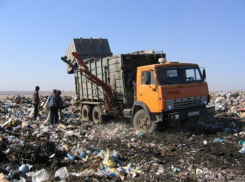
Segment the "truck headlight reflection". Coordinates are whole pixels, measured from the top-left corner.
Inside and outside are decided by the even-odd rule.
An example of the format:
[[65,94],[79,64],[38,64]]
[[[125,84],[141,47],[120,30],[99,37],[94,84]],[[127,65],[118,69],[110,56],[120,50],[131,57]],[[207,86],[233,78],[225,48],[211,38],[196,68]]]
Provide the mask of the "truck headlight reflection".
[[170,110],[172,109],[172,105],[168,105],[167,109],[168,107],[168,110]]

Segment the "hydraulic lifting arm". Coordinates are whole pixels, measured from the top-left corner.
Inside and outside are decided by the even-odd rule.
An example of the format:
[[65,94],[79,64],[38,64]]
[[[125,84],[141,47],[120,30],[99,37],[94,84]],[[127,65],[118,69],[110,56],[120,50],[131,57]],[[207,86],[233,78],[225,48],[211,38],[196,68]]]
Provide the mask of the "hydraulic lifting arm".
[[114,96],[111,87],[108,85],[103,81],[94,75],[90,72],[87,66],[83,61],[81,57],[79,56],[79,52],[73,52],[72,54],[78,61],[81,66],[77,67],[76,67],[70,63],[67,59],[67,57],[61,57],[61,59],[75,70],[79,70],[81,73],[85,74],[90,81],[95,84],[102,87],[102,88],[105,92],[106,96],[105,97],[105,102],[107,107],[109,111],[111,111],[117,106],[115,101],[114,98]]

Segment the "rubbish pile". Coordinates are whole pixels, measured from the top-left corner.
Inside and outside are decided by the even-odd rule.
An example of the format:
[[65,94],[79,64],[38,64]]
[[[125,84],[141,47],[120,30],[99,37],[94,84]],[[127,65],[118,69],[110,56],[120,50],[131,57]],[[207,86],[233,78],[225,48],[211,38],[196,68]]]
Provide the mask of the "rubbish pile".
[[[218,110],[215,118],[204,120],[200,120],[198,124],[198,130],[170,130],[164,129],[164,132],[144,133],[134,130],[128,121],[118,121],[114,118],[108,119],[108,124],[102,125],[95,125],[90,122],[83,123],[75,97],[62,96],[65,106],[62,119],[57,125],[53,126],[46,122],[46,114],[44,109],[40,108],[38,120],[34,121],[29,117],[32,109],[31,100],[20,95],[0,101],[0,181],[31,181],[35,182],[48,181],[166,181],[244,181],[245,168],[245,129],[244,124],[240,119],[240,111],[245,102],[243,93],[234,94],[229,91],[212,95],[212,101],[209,105],[214,105]],[[41,96],[41,107],[46,101],[49,96]]]
[[241,92],[233,92],[229,91],[225,92],[223,91],[221,91],[216,94],[213,94],[211,97],[211,101],[210,106],[214,105],[215,107],[215,111],[220,115],[223,117],[244,117],[245,107],[245,93]]

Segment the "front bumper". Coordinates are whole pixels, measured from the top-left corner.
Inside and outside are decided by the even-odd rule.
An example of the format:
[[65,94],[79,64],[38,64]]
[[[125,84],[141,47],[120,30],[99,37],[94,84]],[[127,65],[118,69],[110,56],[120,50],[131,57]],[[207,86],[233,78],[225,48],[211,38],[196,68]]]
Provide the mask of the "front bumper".
[[195,118],[195,117],[204,116],[206,115],[207,116],[213,115],[215,111],[215,108],[213,107],[207,107],[205,108],[200,108],[188,110],[178,112],[170,113],[168,115],[168,120],[171,124],[171,126],[175,126],[179,125],[181,120]]

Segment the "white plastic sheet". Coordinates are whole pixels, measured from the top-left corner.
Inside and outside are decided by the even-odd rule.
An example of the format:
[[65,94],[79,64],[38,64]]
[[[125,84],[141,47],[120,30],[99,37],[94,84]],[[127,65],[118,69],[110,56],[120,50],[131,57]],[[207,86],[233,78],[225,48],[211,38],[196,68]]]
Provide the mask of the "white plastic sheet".
[[68,177],[69,177],[69,173],[66,167],[62,167],[58,169],[55,173],[55,177],[59,177],[60,179],[64,179]]
[[43,170],[40,170],[36,172],[29,172],[25,174],[29,177],[32,177],[32,182],[42,182],[49,179],[50,175],[45,169],[41,169]]

